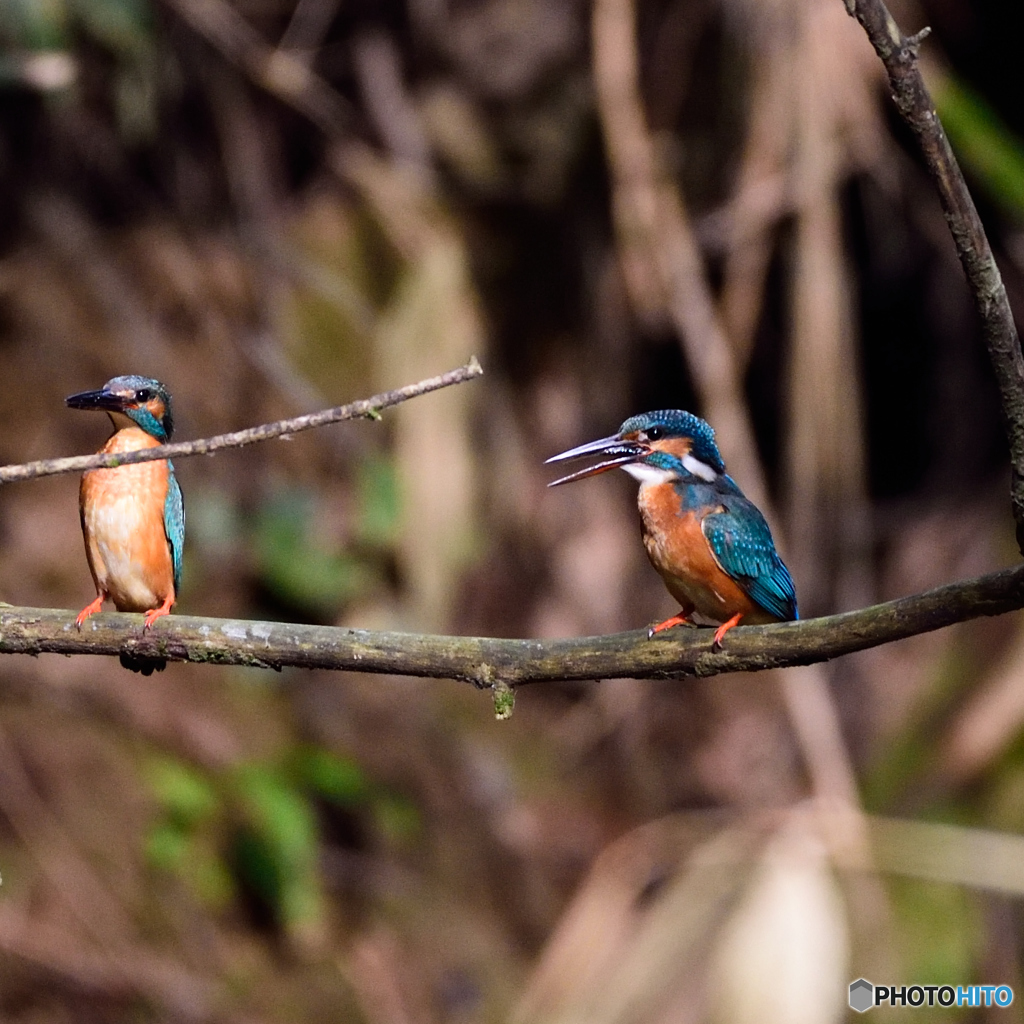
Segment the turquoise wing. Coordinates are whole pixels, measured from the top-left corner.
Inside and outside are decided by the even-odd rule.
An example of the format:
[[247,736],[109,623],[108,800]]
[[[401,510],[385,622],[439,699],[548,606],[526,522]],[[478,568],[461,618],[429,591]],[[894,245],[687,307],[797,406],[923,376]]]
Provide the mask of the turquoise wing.
[[702,530],[716,560],[724,572],[736,581],[752,601],[779,620],[786,621],[798,618],[797,600],[791,575],[776,550],[769,527],[758,509],[744,497],[729,497],[725,511],[706,516],[702,523]]
[[168,461],[169,478],[164,510],[164,522],[166,534],[171,547],[173,566],[175,597],[177,598],[180,589],[183,555],[185,524],[183,501],[181,490],[177,482],[172,463]]

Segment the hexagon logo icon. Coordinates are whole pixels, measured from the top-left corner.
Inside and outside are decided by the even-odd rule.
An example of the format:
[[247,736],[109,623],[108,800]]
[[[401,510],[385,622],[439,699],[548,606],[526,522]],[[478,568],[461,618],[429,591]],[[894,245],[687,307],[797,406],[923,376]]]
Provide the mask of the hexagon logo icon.
[[874,1004],[874,985],[865,978],[860,978],[850,984],[849,989],[849,1005],[854,1011],[865,1012]]

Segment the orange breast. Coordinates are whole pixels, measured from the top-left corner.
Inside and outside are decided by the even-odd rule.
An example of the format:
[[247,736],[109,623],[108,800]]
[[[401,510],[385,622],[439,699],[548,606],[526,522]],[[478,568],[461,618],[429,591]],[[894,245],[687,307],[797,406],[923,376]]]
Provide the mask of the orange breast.
[[[168,485],[168,467],[164,460],[116,468],[90,471],[83,475],[80,492],[80,510],[88,560],[98,592],[108,594],[120,611],[143,611],[160,606],[168,596],[173,596],[173,565],[164,523],[164,509]],[[104,446],[103,452],[125,452],[158,446],[158,442],[139,428],[120,429]]]
[[670,592],[687,612],[694,610],[715,621],[723,622],[739,612],[749,622],[772,621],[718,565],[702,532],[700,519],[694,511],[680,511],[680,500],[673,483],[645,485],[641,487],[638,500],[642,521],[643,537],[648,556]]

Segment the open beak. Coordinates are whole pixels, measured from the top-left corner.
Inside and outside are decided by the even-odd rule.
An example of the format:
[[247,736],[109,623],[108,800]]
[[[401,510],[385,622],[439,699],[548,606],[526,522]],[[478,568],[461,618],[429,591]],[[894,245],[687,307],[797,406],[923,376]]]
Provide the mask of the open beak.
[[551,482],[547,486],[552,487],[602,473],[622,465],[636,461],[649,451],[648,447],[637,442],[624,440],[620,435],[614,435],[584,444],[549,458],[546,463],[560,462],[593,455],[609,456],[605,460]]
[[101,389],[102,390],[87,391],[68,396],[65,401],[67,406],[74,409],[87,410],[124,411],[126,400],[117,394]]

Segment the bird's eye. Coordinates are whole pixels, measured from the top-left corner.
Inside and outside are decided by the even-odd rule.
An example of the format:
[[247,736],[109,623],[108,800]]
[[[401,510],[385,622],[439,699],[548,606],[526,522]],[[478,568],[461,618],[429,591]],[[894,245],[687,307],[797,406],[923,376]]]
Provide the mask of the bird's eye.
[[661,438],[664,433],[664,429],[659,426],[654,426],[646,431],[647,440],[651,441],[655,441]]
[[148,402],[152,396],[152,392],[148,389],[141,389],[136,391],[135,396],[135,400],[138,402]]

